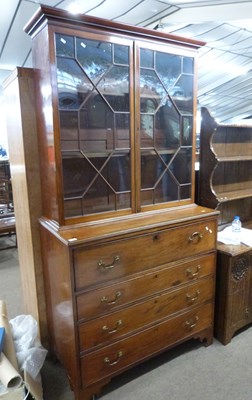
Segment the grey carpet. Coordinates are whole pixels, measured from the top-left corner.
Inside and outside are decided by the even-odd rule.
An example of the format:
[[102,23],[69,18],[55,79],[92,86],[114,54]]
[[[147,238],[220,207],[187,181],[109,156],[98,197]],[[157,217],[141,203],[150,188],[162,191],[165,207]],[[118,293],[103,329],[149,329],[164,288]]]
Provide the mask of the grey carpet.
[[[104,400],[164,400],[252,400],[252,328],[251,326],[239,332],[228,345],[224,346],[215,339],[213,345],[205,347],[197,341],[190,341],[179,346],[112,379],[111,383],[105,387],[100,398]],[[0,251],[0,298],[5,301],[7,305],[9,318],[22,314],[22,307],[19,269],[18,264],[18,253],[16,249]],[[44,400],[73,400],[74,397],[69,387],[65,372],[59,363],[48,358],[42,369],[42,375],[44,395]],[[0,247],[6,239],[0,238]]]

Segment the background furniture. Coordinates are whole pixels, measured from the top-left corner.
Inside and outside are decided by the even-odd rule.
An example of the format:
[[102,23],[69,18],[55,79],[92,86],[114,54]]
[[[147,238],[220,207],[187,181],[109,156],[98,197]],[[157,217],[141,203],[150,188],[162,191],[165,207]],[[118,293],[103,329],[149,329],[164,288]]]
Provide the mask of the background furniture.
[[[251,205],[252,197],[251,182],[252,153],[251,149],[252,141],[252,127],[240,125],[224,125],[217,123],[206,108],[202,108],[202,120],[200,138],[200,163],[199,186],[199,204],[214,208],[220,211],[217,229],[221,230],[232,223],[234,215],[240,215],[243,227],[250,228],[252,211]],[[233,246],[218,243],[216,297],[215,324],[215,336],[224,344],[229,343],[234,333],[252,321],[252,312],[251,249],[243,245]]]
[[18,243],[18,254],[24,305],[24,313],[30,314],[38,321],[41,340],[46,343],[48,339],[47,324],[45,305],[44,285],[42,269],[41,250],[38,219],[41,215],[41,192],[37,127],[35,103],[34,74],[32,69],[26,68],[18,68],[4,81],[4,98],[6,106],[6,120],[8,136],[10,167],[12,179],[13,196],[15,205],[16,232]]
[[[15,217],[9,217],[5,216],[7,217],[1,217],[0,220],[0,237],[8,235],[8,237],[11,237],[12,234],[16,234],[16,228]],[[2,246],[1,244],[0,250],[4,250],[10,248],[17,247],[17,243],[16,236],[13,243],[12,239],[10,243],[10,241],[5,241]]]
[[77,16],[43,6],[25,28],[33,40],[33,60],[36,73],[38,134],[39,134],[42,202],[41,232],[49,333],[52,349],[66,368],[76,400],[88,400],[95,394],[115,375],[189,338],[198,338],[210,345],[213,337],[213,313],[217,212],[194,204],[195,84],[196,50],[202,43],[86,16]]
[[0,217],[2,216],[6,217],[7,216],[13,216],[14,207],[13,206],[13,201],[12,190],[11,177],[9,160],[0,160]]
[[[10,168],[9,160],[0,160],[0,237],[8,235],[9,236],[16,233],[16,225],[15,221],[13,201],[12,188]],[[0,249],[1,250],[8,248],[17,247],[17,242],[15,237],[14,243],[12,240],[10,244],[3,244]]]
[[238,246],[226,245],[218,243],[217,263],[216,286],[216,306],[215,329],[215,336],[225,345],[230,342],[235,332],[252,322],[252,266],[251,259],[252,249],[243,245]]

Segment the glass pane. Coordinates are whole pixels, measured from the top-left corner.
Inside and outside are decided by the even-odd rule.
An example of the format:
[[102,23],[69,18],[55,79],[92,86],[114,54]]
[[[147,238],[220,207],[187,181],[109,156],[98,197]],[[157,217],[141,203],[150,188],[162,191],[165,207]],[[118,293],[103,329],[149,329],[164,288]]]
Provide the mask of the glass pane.
[[95,83],[97,83],[112,64],[112,44],[104,42],[79,38],[77,38],[76,44],[77,54],[77,58],[83,68],[85,72],[91,80]]
[[153,152],[142,152],[141,161],[141,188],[143,189],[147,189],[154,188],[158,180],[162,174],[166,169],[165,165],[157,154],[156,155],[153,150]]
[[78,112],[74,111],[60,111],[60,124],[61,128],[60,133],[62,142],[63,141],[78,141]]
[[72,59],[62,58],[57,58],[57,71],[58,87],[59,105],[60,109],[78,109],[92,89],[92,85],[89,81],[85,76],[82,70],[78,65],[76,61]]
[[103,78],[97,86],[97,87],[101,93],[106,99],[110,105],[113,110],[118,111],[129,111],[129,68],[127,67],[113,66],[103,77]]
[[64,152],[74,151],[75,152],[79,150],[79,141],[75,140],[69,141],[71,140],[64,140],[62,141],[61,142],[61,148],[63,156],[64,156]]
[[74,37],[66,35],[58,34],[56,34],[56,55],[59,56],[74,57]]
[[65,216],[68,217],[73,217],[77,215],[81,215],[83,214],[82,203],[82,199],[65,199],[64,204]]
[[115,44],[114,47],[114,63],[125,65],[129,65],[129,48],[126,46]]
[[173,85],[180,75],[182,66],[181,63],[182,57],[178,55],[174,55],[161,52],[157,52],[156,55],[156,71],[162,82],[167,91],[169,91],[170,87]]
[[159,203],[178,200],[178,186],[174,179],[173,178],[169,173],[169,171],[168,171],[163,174],[163,175],[156,188],[155,193],[155,203]]
[[103,212],[116,210],[123,209],[130,207],[130,193],[122,193],[117,194],[106,182],[102,177],[98,176],[89,189],[85,195],[83,199],[84,214],[90,214],[99,212]]
[[181,184],[191,183],[192,159],[192,148],[181,148],[175,157],[171,164],[170,168],[169,168],[172,173],[180,185]]
[[141,204],[144,205],[154,204],[154,190],[142,190],[141,193]]
[[156,186],[151,189],[147,190],[146,189],[142,190],[141,191],[141,204],[143,205],[156,204],[162,203],[165,201],[175,201],[179,199],[179,188],[177,184],[167,171],[163,175],[161,179],[157,182]]
[[63,158],[63,174],[64,194],[65,198],[71,198],[82,197],[88,185],[89,181],[94,178],[96,174],[95,170],[86,159],[82,157],[80,153],[76,154],[73,154],[67,158]]
[[119,149],[123,149],[130,148],[130,137],[129,122],[130,124],[129,118],[129,114],[117,113],[115,116],[116,129],[115,134],[116,134],[115,143],[115,148]]
[[158,112],[156,118],[158,128],[159,126],[159,131],[157,131],[158,136],[158,140],[156,141],[156,145],[159,149],[172,148],[178,148],[180,144],[180,116],[176,108],[171,100],[167,100],[165,105],[161,106]]
[[[108,130],[114,129],[114,116],[113,112],[106,102],[100,94],[94,90],[92,94],[88,99],[83,106],[80,111],[80,138],[82,139],[88,136],[88,140],[96,141],[99,140],[99,134],[102,133],[100,130],[104,130],[103,131],[104,136]],[[96,129],[100,129],[99,131]]]
[[154,52],[151,50],[145,49],[141,49],[140,52],[140,67],[149,68],[154,68]]
[[121,193],[117,194],[117,199],[116,197],[117,203],[117,207],[118,211],[120,209],[130,208],[131,206],[131,199],[130,192],[128,193]]
[[140,78],[140,92],[141,100],[140,98],[141,104],[141,112],[154,112],[162,102],[165,103],[167,96],[167,94],[164,88],[155,72],[151,70],[143,69],[142,68]]
[[129,149],[130,147],[130,143],[129,130],[125,129],[117,129],[115,132],[115,149]]
[[98,174],[97,177],[87,191],[83,199],[84,214],[90,214],[94,213],[107,211],[111,211],[115,209],[115,198],[116,200],[115,193]]
[[193,76],[189,75],[182,75],[176,84],[177,89],[175,90],[173,96],[172,94],[172,98],[181,113],[188,113],[192,114],[193,112]]
[[182,118],[183,122],[183,126],[182,143],[181,141],[182,146],[186,146],[187,145],[191,146],[192,144],[193,126],[193,121],[192,117],[191,117],[187,116],[189,117],[184,117]]
[[192,196],[191,189],[192,191],[192,185],[190,184],[186,185],[181,186],[180,191],[180,197],[182,200],[185,199],[190,199]]
[[102,175],[107,178],[106,179],[109,185],[113,190],[115,192],[122,192],[130,190],[130,174],[129,153],[125,154],[115,155],[109,159],[109,161],[106,165],[102,171]]
[[183,57],[183,67],[182,72],[185,73],[193,74],[194,68],[194,59],[190,57]]
[[142,116],[141,114],[141,147],[153,147],[154,145],[154,116],[152,115],[143,114]]

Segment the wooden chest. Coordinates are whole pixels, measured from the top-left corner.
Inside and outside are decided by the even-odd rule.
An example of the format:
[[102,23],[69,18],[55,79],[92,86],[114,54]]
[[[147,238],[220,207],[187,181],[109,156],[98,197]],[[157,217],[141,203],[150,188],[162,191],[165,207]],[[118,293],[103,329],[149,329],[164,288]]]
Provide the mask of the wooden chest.
[[75,395],[77,399],[90,399],[91,394],[96,393],[115,375],[189,338],[198,338],[211,344],[213,336],[213,309],[215,289],[215,273],[216,215],[199,219],[181,219],[176,223],[168,221],[157,226],[149,225],[146,216],[146,225],[137,231],[128,229],[125,221],[125,228],[118,231],[99,237],[99,232],[93,232],[91,238],[80,229],[78,237],[70,237],[70,228],[63,230],[59,233],[53,230],[46,221],[42,221],[42,236],[44,245],[48,250],[45,263],[47,294],[50,309],[52,345],[67,367]]

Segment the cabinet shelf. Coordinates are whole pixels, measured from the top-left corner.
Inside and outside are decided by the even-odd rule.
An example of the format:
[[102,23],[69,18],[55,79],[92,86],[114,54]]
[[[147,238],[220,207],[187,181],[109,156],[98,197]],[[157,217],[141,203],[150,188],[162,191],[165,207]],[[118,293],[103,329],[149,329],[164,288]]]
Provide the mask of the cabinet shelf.
[[252,155],[242,155],[236,156],[232,155],[234,156],[222,156],[220,157],[216,156],[217,163],[218,162],[220,163],[229,162],[248,161],[252,161]]
[[237,200],[245,198],[252,197],[252,188],[248,188],[250,189],[245,189],[227,192],[218,193],[216,196],[217,200],[221,203]]
[[198,202],[201,205],[214,208],[220,212],[219,221],[219,229],[224,226],[232,222],[234,215],[240,215],[242,222],[246,223],[251,220],[252,188],[252,127],[236,124],[220,124],[216,122],[207,109],[203,107],[201,111],[202,115],[202,120],[200,138],[200,161]]
[[[212,117],[206,108],[202,108],[202,119],[200,139],[200,165],[199,192],[199,204],[206,206],[210,206],[220,211],[217,229],[221,230],[230,224],[235,215],[239,215],[244,226],[251,228],[252,212],[252,127],[241,125],[218,124]],[[235,245],[226,245],[218,242],[217,249],[217,263],[214,330],[216,338],[225,345],[230,342],[235,332],[252,322],[252,264],[252,253],[249,247]]]

